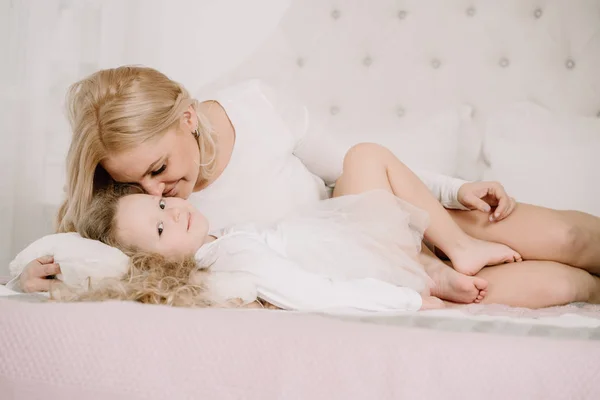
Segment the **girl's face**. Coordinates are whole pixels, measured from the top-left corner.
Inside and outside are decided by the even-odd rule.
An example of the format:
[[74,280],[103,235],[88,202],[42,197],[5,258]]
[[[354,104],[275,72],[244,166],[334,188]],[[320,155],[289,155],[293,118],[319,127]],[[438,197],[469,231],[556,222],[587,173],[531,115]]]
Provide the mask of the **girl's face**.
[[116,218],[117,237],[119,241],[140,250],[160,254],[166,257],[178,257],[192,255],[207,241],[209,226],[206,217],[195,209],[188,201],[178,198],[166,198],[144,194],[134,194],[126,196],[119,200]]
[[199,150],[197,141],[192,132],[195,128],[191,122],[196,116],[195,111],[191,107],[189,111],[185,113],[178,126],[169,130],[158,139],[145,142],[131,150],[111,155],[101,163],[103,167],[117,183],[137,183],[148,193],[156,196],[188,198],[193,191],[199,177]]

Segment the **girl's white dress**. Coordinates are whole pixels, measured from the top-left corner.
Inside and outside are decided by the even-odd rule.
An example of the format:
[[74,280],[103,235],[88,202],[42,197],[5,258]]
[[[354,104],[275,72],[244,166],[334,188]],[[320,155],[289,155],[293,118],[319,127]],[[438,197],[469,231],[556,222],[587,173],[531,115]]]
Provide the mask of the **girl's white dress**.
[[277,222],[263,226],[249,224],[221,230],[216,241],[206,244],[195,254],[200,266],[209,266],[214,273],[212,286],[220,299],[239,298],[249,302],[259,297],[285,309],[308,311],[340,312],[351,311],[401,311],[418,310],[421,306],[420,292],[430,285],[430,280],[418,260],[423,233],[427,225],[427,213],[381,189],[357,195],[351,195],[325,200],[300,208]]

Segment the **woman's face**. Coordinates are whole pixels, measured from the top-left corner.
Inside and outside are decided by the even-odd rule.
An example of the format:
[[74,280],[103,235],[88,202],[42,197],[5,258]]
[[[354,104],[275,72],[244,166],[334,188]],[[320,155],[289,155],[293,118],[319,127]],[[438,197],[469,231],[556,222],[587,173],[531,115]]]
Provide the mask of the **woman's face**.
[[100,164],[108,172],[115,181],[123,183],[138,183],[149,194],[157,196],[188,198],[193,191],[199,176],[199,148],[195,137],[192,132],[195,128],[184,118],[177,129],[173,128],[157,139],[146,142],[131,150],[111,155]]

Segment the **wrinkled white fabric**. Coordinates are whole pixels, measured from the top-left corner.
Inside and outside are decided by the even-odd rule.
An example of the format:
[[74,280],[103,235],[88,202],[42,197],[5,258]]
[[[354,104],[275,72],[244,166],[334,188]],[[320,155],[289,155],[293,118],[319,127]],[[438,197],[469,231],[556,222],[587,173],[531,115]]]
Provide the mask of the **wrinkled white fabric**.
[[260,298],[282,308],[303,311],[321,310],[326,312],[363,311],[373,312],[416,311],[422,306],[419,293],[432,283],[418,260],[422,237],[428,221],[427,214],[381,189],[358,195],[345,196],[323,201],[294,212],[275,224],[266,226],[251,224],[224,230],[218,239],[202,247],[196,255],[199,265],[209,265],[214,274],[211,286],[218,291],[217,297],[221,299],[242,298],[246,303]]

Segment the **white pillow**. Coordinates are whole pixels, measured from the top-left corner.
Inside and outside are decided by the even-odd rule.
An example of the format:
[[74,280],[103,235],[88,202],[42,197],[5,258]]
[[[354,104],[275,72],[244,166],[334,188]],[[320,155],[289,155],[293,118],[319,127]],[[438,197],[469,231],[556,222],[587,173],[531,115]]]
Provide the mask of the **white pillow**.
[[515,197],[518,201],[552,208],[578,210],[600,216],[600,119],[552,113],[539,105],[527,102],[514,104],[509,107],[490,116],[486,125],[484,144],[484,154],[489,166],[484,172],[484,180],[497,180],[503,184],[511,196]]
[[479,156],[481,147],[481,140],[476,131],[472,117],[472,108],[466,104],[433,113],[424,118],[418,118],[404,125],[392,133],[388,132],[370,132],[362,134],[353,134],[335,135],[336,139],[347,148],[354,144],[365,141],[378,143],[388,148],[403,162],[412,169],[428,171],[466,179],[475,179],[480,177],[480,170],[477,166],[477,160]]
[[98,241],[83,238],[77,233],[61,233],[44,236],[32,243],[19,253],[9,265],[10,274],[15,278],[6,286],[12,289],[18,289],[18,277],[28,263],[37,258],[48,255],[53,255],[55,263],[60,264],[62,274],[57,277],[67,284],[73,286],[78,286],[86,283],[89,278],[93,280],[111,277],[119,277],[127,271],[129,259],[122,251]]
[[392,150],[397,157],[413,169],[430,171],[454,177],[459,176],[468,179],[472,179],[472,170],[465,174],[465,169],[473,169],[469,167],[463,167],[461,163],[474,165],[480,153],[481,141],[472,127],[472,108],[466,105],[462,105],[444,111],[433,113],[424,120],[417,121],[396,134],[388,137],[382,143]]

